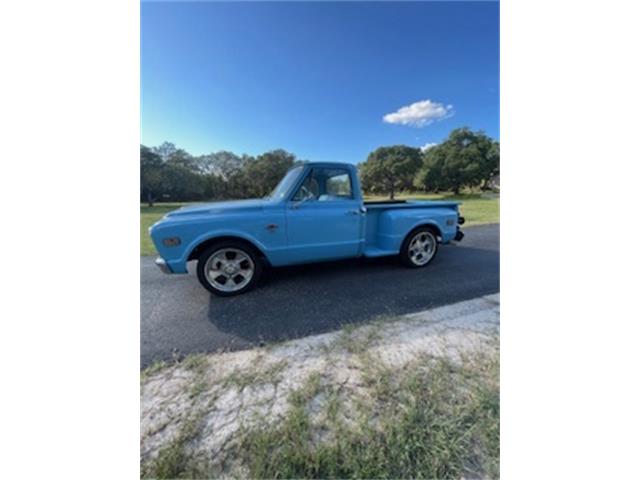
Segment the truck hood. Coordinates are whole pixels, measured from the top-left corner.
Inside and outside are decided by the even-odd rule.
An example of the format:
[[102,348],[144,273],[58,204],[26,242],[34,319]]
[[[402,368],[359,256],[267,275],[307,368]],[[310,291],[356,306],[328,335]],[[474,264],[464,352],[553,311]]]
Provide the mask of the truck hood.
[[167,213],[166,217],[173,218],[183,216],[204,215],[230,213],[257,211],[261,210],[264,206],[266,200],[260,199],[250,199],[246,200],[227,201],[206,203],[183,207],[177,210]]

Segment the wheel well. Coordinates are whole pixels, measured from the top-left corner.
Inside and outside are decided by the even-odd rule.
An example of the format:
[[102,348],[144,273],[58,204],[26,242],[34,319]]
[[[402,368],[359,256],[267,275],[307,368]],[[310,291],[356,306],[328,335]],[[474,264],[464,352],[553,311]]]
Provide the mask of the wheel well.
[[415,227],[406,235],[404,241],[403,239],[403,243],[407,241],[408,237],[409,239],[413,233],[419,229],[425,228],[431,230],[436,236],[439,241],[442,239],[442,234],[438,226],[431,224],[423,224]]
[[233,240],[233,241],[243,243],[254,250],[260,258],[266,259],[266,257],[262,251],[251,242],[245,239],[239,237],[231,236],[222,236],[220,237],[215,237],[204,241],[196,246],[189,255],[187,261],[193,260],[197,260],[202,252],[209,247],[214,244],[222,241],[226,241]]

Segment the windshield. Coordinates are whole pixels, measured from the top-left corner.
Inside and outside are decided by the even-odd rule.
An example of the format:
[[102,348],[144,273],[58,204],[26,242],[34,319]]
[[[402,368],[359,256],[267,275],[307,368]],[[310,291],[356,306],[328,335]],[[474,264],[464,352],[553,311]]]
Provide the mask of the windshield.
[[271,193],[268,198],[275,200],[281,200],[289,191],[294,183],[295,183],[304,167],[303,166],[299,166],[288,171],[286,175],[282,179],[276,187]]

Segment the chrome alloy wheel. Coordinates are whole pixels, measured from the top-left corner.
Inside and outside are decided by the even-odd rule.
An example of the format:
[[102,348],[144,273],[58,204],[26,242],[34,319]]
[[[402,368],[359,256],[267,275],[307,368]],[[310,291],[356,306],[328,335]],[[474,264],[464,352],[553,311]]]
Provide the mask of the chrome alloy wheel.
[[437,245],[437,238],[429,231],[424,230],[417,233],[410,241],[408,254],[411,261],[413,264],[420,266],[424,265],[429,262],[435,253]]
[[223,292],[234,292],[243,288],[250,282],[254,275],[255,271],[255,266],[253,260],[244,251],[234,248],[224,248],[213,253],[207,261],[204,270],[206,278],[213,288]]

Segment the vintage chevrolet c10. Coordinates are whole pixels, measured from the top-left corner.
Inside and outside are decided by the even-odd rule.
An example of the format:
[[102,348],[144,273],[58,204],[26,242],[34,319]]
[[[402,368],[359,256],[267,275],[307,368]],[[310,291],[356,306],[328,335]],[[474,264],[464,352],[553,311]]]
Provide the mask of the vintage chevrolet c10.
[[457,201],[363,201],[356,167],[351,164],[309,162],[291,168],[268,197],[261,199],[219,202],[184,207],[169,213],[148,230],[159,253],[156,263],[164,273],[187,273],[187,261],[196,260],[198,280],[208,291],[221,296],[230,296],[246,292],[255,286],[264,268],[358,257],[375,257],[397,255],[406,266],[414,268],[426,266],[436,255],[438,244],[462,240],[463,234],[458,226],[465,221],[459,214]]

